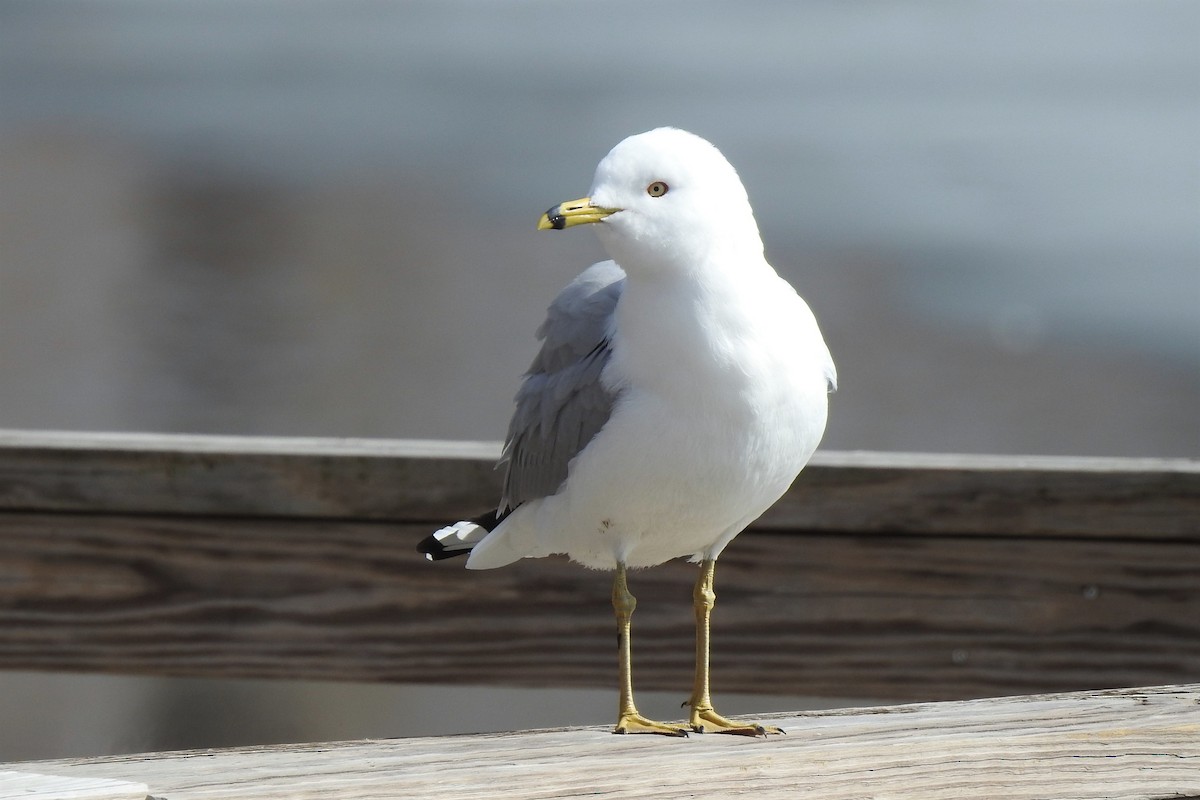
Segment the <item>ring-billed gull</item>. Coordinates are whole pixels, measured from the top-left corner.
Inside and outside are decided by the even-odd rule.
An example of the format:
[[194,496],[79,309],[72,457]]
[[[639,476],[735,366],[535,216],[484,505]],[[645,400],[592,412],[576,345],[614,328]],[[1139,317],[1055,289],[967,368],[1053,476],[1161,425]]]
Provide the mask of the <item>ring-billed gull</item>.
[[501,462],[507,468],[499,511],[443,528],[422,542],[419,549],[433,560],[469,552],[468,569],[493,569],[523,558],[562,554],[590,568],[615,570],[612,599],[619,630],[620,698],[616,731],[686,735],[688,728],[652,721],[636,712],[630,666],[630,621],[636,602],[627,585],[627,570],[685,556],[702,564],[693,597],[696,619],[696,672],[689,703],[691,730],[760,735],[779,730],[729,720],[712,709],[709,680],[709,630],[715,562],[726,545],[784,493],[818,446],[826,423],[828,392],[837,386],[834,365],[810,308],[764,259],[761,237],[744,188],[734,168],[710,142],[678,129],[661,128],[622,140],[598,165],[589,197],[557,205],[540,218],[538,229],[560,229],[592,223],[610,259],[586,269],[557,296],[537,334],[543,343],[520,387]]

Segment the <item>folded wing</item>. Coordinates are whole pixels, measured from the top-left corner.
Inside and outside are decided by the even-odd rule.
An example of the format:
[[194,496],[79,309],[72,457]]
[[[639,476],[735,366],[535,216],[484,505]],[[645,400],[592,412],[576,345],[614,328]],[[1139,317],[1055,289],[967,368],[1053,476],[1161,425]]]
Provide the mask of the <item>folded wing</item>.
[[567,286],[549,306],[547,317],[536,333],[543,345],[534,359],[515,398],[516,408],[511,420],[501,461],[506,471],[503,496],[498,510],[501,515],[525,502],[556,493],[567,476],[569,462],[589,443],[609,419],[616,396],[601,382],[601,374],[610,357],[614,312],[625,283],[625,274],[614,261],[604,261],[591,266]]

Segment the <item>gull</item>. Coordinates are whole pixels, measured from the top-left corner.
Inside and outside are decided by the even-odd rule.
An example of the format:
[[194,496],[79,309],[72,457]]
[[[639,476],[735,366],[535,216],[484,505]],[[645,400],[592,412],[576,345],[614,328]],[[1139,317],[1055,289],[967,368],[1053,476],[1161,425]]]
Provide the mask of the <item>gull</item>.
[[[614,571],[612,602],[618,626],[619,700],[616,733],[654,733],[686,737],[688,730],[760,736],[782,730],[731,720],[715,712],[710,695],[709,657],[716,560],[728,544],[784,494],[817,447],[827,422],[827,394],[836,388],[836,369],[810,307],[766,261],[757,224],[739,175],[715,146],[698,136],[675,128],[660,128],[624,139],[599,162],[588,197],[553,206],[539,221],[538,230],[592,226],[610,259],[587,268],[557,296],[537,334],[543,343],[519,389],[500,464],[506,472],[498,511],[450,525],[427,537],[418,547],[432,560],[468,553],[468,569],[492,569],[523,559],[563,554],[585,567]],[[628,570],[656,565],[683,557],[701,565],[693,594],[696,628],[696,666],[687,727],[650,720],[636,710],[631,673],[631,619],[637,602],[628,587]]]

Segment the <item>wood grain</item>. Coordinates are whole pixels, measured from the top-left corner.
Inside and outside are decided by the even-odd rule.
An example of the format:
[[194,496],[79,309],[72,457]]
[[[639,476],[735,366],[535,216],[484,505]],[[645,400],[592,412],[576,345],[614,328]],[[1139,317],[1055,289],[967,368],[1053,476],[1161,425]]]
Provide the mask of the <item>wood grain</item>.
[[474,443],[148,435],[144,434],[74,434],[0,431],[0,510],[125,514],[292,517],[438,521],[465,512],[478,512],[496,504],[500,490],[500,475],[494,469],[500,446]]
[[144,784],[85,777],[65,777],[16,771],[0,770],[0,800],[146,800],[149,788]]
[[[318,520],[168,518],[8,513],[0,526],[0,668],[131,673],[522,685],[614,686],[615,656],[608,573],[589,572],[556,558],[521,562],[503,570],[467,573],[456,560],[429,565],[412,548],[425,526]],[[1200,674],[1200,547],[1190,542],[1038,537],[1006,539],[875,534],[843,535],[759,531],[745,533],[727,550],[718,567],[713,659],[715,690],[843,697],[923,699],[1179,682]],[[692,654],[691,588],[696,567],[678,562],[633,574],[635,679],[640,688],[677,690],[682,700],[691,684]]]
[[[190,675],[577,686],[612,686],[613,638],[608,578],[549,558],[490,573],[465,573],[458,561],[428,565],[412,549],[433,525],[484,509],[497,497],[496,444],[17,432],[0,432],[0,668]],[[714,665],[716,690],[852,697],[940,698],[1187,681],[1200,674],[1200,462],[1182,461],[831,453],[821,455],[774,510],[726,551],[718,568]],[[676,562],[636,574],[631,585],[641,602],[634,623],[635,669],[639,687],[686,690],[690,683],[692,566]]]
[[21,765],[50,775],[144,781],[154,796],[178,800],[244,800],[285,798],[335,800],[426,797],[457,798],[500,797],[527,800],[586,796],[671,799],[748,794],[818,800],[860,800],[867,797],[900,800],[1043,800],[1196,798],[1200,790],[1200,685],[776,715],[762,721],[784,727],[790,734],[763,740],[698,734],[683,740],[613,735],[600,728],[419,739],[348,742],[83,759]]
[[[483,443],[95,434],[0,431],[0,511],[331,518],[435,523],[494,508],[500,493],[501,474],[493,469],[500,445]],[[757,527],[784,530],[994,535],[1079,535],[1200,540],[1200,460],[1063,458],[819,452],[788,494],[760,520]]]

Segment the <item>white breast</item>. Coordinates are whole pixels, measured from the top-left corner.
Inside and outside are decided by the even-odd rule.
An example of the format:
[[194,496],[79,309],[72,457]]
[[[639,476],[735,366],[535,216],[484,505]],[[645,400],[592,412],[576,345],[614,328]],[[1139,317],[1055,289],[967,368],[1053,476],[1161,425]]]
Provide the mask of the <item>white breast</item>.
[[547,532],[545,547],[592,567],[611,568],[619,558],[630,566],[647,566],[681,556],[714,555],[735,535],[783,494],[816,447],[825,427],[828,353],[807,305],[772,271],[751,276],[733,288],[707,285],[697,292],[678,285],[629,282],[618,309],[613,356],[604,379],[622,394],[607,425],[573,462],[565,490],[542,504],[538,527]]

